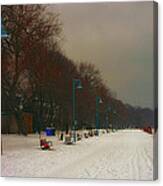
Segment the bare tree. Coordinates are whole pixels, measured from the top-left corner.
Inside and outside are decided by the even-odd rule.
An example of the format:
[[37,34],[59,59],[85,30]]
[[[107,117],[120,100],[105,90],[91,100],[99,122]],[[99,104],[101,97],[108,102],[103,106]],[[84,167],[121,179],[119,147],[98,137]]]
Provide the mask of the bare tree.
[[[25,134],[23,122],[22,119],[22,110],[24,102],[26,102],[25,98],[27,98],[26,89],[29,89],[29,80],[30,70],[29,66],[31,65],[30,56],[31,52],[35,52],[38,45],[45,45],[50,47],[51,43],[53,43],[53,47],[57,50],[59,37],[61,30],[61,26],[59,20],[58,14],[50,14],[46,12],[46,7],[42,5],[5,5],[2,8],[2,17],[4,25],[9,35],[9,37],[3,39],[2,42],[2,92],[3,100],[7,100],[7,102],[3,101],[2,108],[6,109],[13,113],[16,117],[19,128],[19,132]],[[33,55],[33,62],[36,62]]]

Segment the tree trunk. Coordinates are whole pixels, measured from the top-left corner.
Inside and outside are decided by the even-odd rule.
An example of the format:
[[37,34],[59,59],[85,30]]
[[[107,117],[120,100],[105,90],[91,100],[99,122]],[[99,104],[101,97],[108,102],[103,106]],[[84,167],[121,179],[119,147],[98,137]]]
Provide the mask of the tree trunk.
[[25,124],[23,119],[22,112],[16,112],[15,115],[16,120],[18,127],[18,132],[19,134],[23,134],[23,135],[27,136],[28,132],[27,130],[27,126]]

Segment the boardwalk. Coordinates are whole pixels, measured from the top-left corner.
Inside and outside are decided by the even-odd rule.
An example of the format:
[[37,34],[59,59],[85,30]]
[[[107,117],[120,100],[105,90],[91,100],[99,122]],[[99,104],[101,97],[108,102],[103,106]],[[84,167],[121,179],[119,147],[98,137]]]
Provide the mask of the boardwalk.
[[34,135],[26,137],[10,135],[8,136],[2,136],[4,153],[2,157],[2,175],[5,176],[46,177],[73,178],[86,178],[109,179],[125,179],[148,180],[153,180],[153,136],[138,130],[125,130],[123,131],[119,131],[115,133],[105,134],[99,137],[92,137],[88,139],[84,139],[75,145],[65,145],[53,137],[54,151],[41,151],[38,146],[38,137]]

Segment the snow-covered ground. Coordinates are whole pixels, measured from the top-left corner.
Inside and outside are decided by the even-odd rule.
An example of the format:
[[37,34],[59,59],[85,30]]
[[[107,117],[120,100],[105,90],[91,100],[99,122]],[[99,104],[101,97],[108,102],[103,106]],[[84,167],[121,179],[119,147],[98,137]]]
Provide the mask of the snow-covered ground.
[[124,130],[122,131],[118,131],[114,133],[104,134],[98,137],[91,137],[78,142],[74,145],[65,145],[55,137],[50,137],[53,141],[54,149],[53,151],[44,151],[40,150],[38,136],[36,135],[30,135],[26,137],[14,135],[2,135],[3,153],[1,160],[1,172],[2,176],[10,176],[33,177],[46,177],[69,178],[86,178],[109,179],[124,179],[147,180],[153,180],[153,136],[138,130]]

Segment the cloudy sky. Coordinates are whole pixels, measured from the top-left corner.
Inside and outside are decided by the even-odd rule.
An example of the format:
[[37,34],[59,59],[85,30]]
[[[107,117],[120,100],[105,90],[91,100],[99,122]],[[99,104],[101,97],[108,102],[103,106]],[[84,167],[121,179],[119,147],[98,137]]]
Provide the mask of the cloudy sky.
[[52,5],[51,10],[60,13],[60,18],[63,25],[63,32],[65,39],[62,45],[63,49],[68,57],[76,61],[77,63],[81,61],[87,61],[96,65],[100,70],[104,80],[111,89],[112,91],[116,92],[118,98],[122,100],[123,102],[144,107],[153,107],[153,52],[152,48],[153,42],[153,21],[152,2],[137,2],[117,3],[113,3],[65,4],[59,4],[54,7]]

